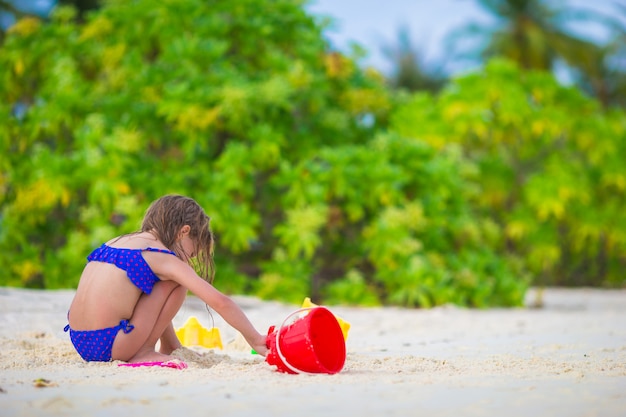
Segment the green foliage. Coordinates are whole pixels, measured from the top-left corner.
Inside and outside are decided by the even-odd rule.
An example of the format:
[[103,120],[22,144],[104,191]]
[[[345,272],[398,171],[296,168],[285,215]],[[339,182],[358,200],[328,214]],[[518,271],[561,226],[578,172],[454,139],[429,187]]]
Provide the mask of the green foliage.
[[500,252],[520,255],[531,272],[538,277],[537,284],[623,285],[624,255],[626,251],[626,214],[619,208],[624,206],[626,189],[626,114],[622,111],[601,112],[598,103],[583,96],[575,89],[561,86],[548,74],[537,72],[523,72],[509,62],[496,60],[489,64],[484,72],[457,78],[438,99],[425,95],[417,96],[393,116],[392,124],[399,133],[422,140],[444,150],[450,146],[460,146],[467,158],[475,162],[478,169],[476,181],[480,188],[472,199],[472,204],[495,221],[506,233],[499,243]]
[[[380,74],[356,67],[354,58],[328,51],[321,35],[322,27],[294,0],[215,2],[172,0],[160,3],[111,1],[80,24],[74,22],[74,9],[60,7],[47,25],[27,17],[9,31],[0,50],[0,200],[0,284],[52,288],[74,287],[90,250],[116,235],[137,230],[147,204],[167,192],[191,195],[209,212],[217,239],[217,287],[227,292],[243,292],[299,304],[305,296],[345,304],[391,304],[425,307],[449,303],[480,307],[520,305],[528,282],[522,262],[513,255],[502,256],[512,237],[509,223],[502,222],[502,215],[515,215],[515,209],[491,218],[490,205],[504,190],[483,190],[486,166],[506,175],[493,183],[504,188],[514,176],[508,165],[489,153],[497,147],[476,147],[476,155],[464,151],[466,142],[448,143],[469,126],[490,130],[471,94],[455,101],[453,90],[472,88],[473,79],[460,80],[440,99],[450,104],[442,114],[430,96],[419,96],[399,109]],[[509,80],[497,80],[498,86],[516,92],[515,70],[509,70]],[[587,101],[572,94],[568,101],[573,108],[588,107]],[[518,107],[506,111],[511,123],[519,123]],[[610,176],[599,179],[615,189],[620,177]],[[557,210],[551,205],[544,210],[549,219]],[[395,131],[385,131],[391,114]],[[445,120],[451,110],[459,115]],[[604,126],[599,114],[594,122]]]
[[258,280],[256,294],[260,297],[266,299],[281,299],[287,302],[298,304],[310,293],[310,277],[312,273],[312,268],[309,262],[305,259],[299,258],[293,259],[288,256],[284,249],[279,247],[273,251],[272,258],[268,261],[263,263],[263,272]]
[[[184,0],[158,3],[112,1],[89,16],[84,24],[74,23],[75,11],[67,7],[57,8],[49,24],[30,17],[21,20],[9,30],[0,50],[0,202],[2,209],[0,234],[2,283],[52,288],[75,285],[89,249],[116,234],[136,230],[148,203],[164,193],[174,192],[192,195],[212,214],[224,271],[249,270],[272,257],[272,243],[278,239],[289,239],[289,224],[281,227],[283,216],[298,222],[300,209],[306,216],[308,208],[282,208],[278,202],[280,191],[270,185],[282,163],[292,163],[315,153],[319,146],[363,142],[384,120],[392,104],[381,75],[358,69],[351,58],[327,52],[320,26],[296,1],[205,2]],[[302,251],[309,257],[317,242],[314,229],[301,231],[309,237],[302,241]],[[361,123],[366,113],[373,123]]]
[[328,285],[325,289],[324,299],[331,304],[343,304],[359,306],[377,306],[380,304],[375,288],[368,284],[364,276],[357,270],[349,270],[344,278],[334,281]]
[[[320,149],[317,155],[294,166],[284,164],[276,185],[286,187],[281,199],[283,207],[304,207],[298,224],[305,230],[320,227],[319,216],[325,214],[327,218],[315,241],[301,232],[285,233],[279,244],[292,262],[307,258],[317,273],[313,277],[312,287],[324,287],[330,300],[353,304],[355,295],[361,293],[360,299],[371,304],[380,302],[400,305],[428,307],[448,303],[484,307],[492,305],[520,305],[528,282],[511,262],[499,259],[491,247],[497,246],[503,234],[493,222],[474,215],[467,201],[474,191],[470,179],[476,169],[453,147],[441,152],[422,142],[403,138],[395,134],[380,134],[368,143],[358,146],[351,145]],[[301,250],[304,241],[316,246],[315,254]],[[294,221],[287,221],[282,227],[297,227]],[[348,288],[352,288],[353,294],[348,295]]]

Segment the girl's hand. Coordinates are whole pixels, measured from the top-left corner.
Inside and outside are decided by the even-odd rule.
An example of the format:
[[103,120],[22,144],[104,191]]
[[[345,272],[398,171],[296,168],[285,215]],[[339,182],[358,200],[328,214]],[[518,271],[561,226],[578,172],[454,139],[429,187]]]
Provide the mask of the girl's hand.
[[265,357],[268,353],[268,349],[266,343],[266,336],[260,335],[259,336],[249,343],[254,350],[256,352],[261,355]]

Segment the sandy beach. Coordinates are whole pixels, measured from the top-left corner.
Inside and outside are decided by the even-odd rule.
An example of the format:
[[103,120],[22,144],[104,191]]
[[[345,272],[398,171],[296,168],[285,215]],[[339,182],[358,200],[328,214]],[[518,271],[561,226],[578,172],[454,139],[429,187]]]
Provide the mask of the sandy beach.
[[[252,355],[246,344],[215,312],[212,319],[221,332],[224,349],[193,348],[176,352],[189,366],[183,370],[153,367],[131,368],[112,363],[86,363],[77,355],[63,330],[73,290],[47,291],[0,288],[0,416],[221,416],[424,416],[626,416],[626,290],[548,289],[543,292],[544,308],[532,308],[536,291],[527,293],[528,308],[476,310],[447,306],[426,310],[391,308],[358,308],[329,306],[331,311],[351,324],[346,344],[347,355],[344,368],[338,374],[294,375],[278,372],[258,355]],[[260,331],[279,324],[300,306],[265,301],[237,295],[236,299]],[[179,328],[191,316],[196,316],[206,328],[214,325],[202,302],[190,295],[173,323]]]

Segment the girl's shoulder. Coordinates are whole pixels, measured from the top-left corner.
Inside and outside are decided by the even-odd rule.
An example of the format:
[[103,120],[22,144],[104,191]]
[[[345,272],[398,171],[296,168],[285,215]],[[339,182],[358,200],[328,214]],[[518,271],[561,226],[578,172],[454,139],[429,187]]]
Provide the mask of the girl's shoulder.
[[105,245],[114,248],[135,250],[162,251],[169,251],[169,249],[156,237],[150,233],[146,232],[133,233],[135,234],[122,235],[112,239],[105,243]]

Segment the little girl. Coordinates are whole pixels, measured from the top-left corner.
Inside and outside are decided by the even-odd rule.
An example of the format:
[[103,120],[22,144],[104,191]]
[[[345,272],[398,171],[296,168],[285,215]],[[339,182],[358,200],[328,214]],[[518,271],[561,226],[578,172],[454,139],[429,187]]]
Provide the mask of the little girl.
[[[167,195],[153,202],[147,211],[139,232],[120,236],[104,244],[89,255],[68,313],[68,327],[72,344],[85,361],[104,361],[119,360],[131,363],[146,362],[166,362],[174,358],[169,355],[181,346],[173,327],[172,320],[182,306],[188,290],[196,295],[241,333],[253,349],[262,355],[267,353],[266,338],[256,330],[235,302],[212,286],[214,272],[213,257],[214,238],[209,226],[210,219],[193,199],[177,195]],[[159,352],[155,351],[157,342],[160,341]]]

